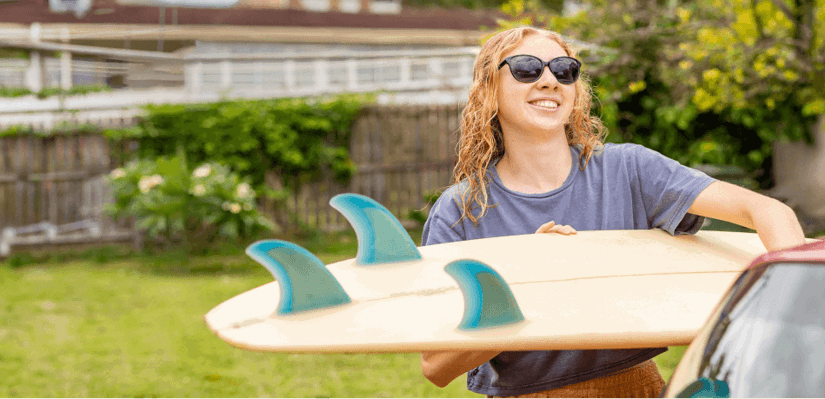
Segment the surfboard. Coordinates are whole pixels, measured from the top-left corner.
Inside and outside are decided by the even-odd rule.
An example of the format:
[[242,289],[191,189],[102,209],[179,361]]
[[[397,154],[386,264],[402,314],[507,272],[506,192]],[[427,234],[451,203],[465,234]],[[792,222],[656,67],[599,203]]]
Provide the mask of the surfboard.
[[269,270],[277,280],[225,301],[206,314],[205,322],[216,335],[233,346],[259,351],[317,353],[326,352],[416,352],[432,350],[523,350],[618,349],[688,345],[729,286],[754,258],[767,251],[755,233],[701,231],[695,235],[672,236],[661,230],[580,231],[577,235],[535,234],[481,239],[417,247],[396,218],[378,202],[358,194],[341,194],[329,202],[348,219],[358,238],[357,257],[326,266],[305,248],[282,240],[263,240],[249,246],[246,253]]

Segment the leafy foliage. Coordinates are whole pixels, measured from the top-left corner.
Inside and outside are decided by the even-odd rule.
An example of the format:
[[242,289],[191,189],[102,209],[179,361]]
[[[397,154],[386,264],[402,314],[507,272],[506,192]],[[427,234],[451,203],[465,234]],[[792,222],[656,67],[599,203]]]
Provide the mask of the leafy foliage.
[[45,88],[36,93],[37,97],[41,99],[62,95],[64,96],[83,95],[98,92],[109,92],[113,89],[107,85],[82,85],[80,86],[73,86],[67,90],[57,87],[53,87]]
[[348,151],[350,128],[359,110],[372,97],[363,95],[345,95],[334,98],[316,99],[281,99],[261,101],[236,101],[211,104],[150,106],[146,117],[134,128],[106,132],[108,136],[114,138],[133,138],[139,142],[136,156],[141,159],[152,159],[162,156],[170,156],[179,150],[189,162],[196,164],[213,162],[230,167],[235,172],[248,179],[254,190],[275,201],[274,218],[280,227],[293,226],[295,221],[290,215],[284,202],[290,192],[296,192],[301,185],[326,173],[343,182],[348,181],[355,172],[355,165],[350,159]]
[[21,49],[9,48],[0,48],[0,59],[29,59],[29,51]]
[[167,243],[183,241],[185,246],[212,243],[218,238],[245,238],[263,230],[272,228],[271,223],[256,211],[256,194],[249,184],[219,162],[205,163],[192,171],[188,168],[184,157],[161,157],[155,160],[137,160],[111,172],[108,177],[115,202],[108,207],[107,211],[117,218],[130,216],[135,217],[137,228],[146,231],[151,237]]
[[30,90],[26,88],[0,86],[0,97],[13,98],[20,97],[32,94]]
[[825,115],[825,33],[821,23],[825,18],[825,0],[801,0],[790,2],[775,0],[738,0],[727,2],[717,1],[691,3],[678,7],[679,22],[691,40],[678,47],[683,57],[679,65],[693,78],[686,83],[694,88],[693,101],[700,109],[745,108],[762,108],[770,111],[788,106],[789,99],[799,106],[802,116]]
[[327,100],[283,99],[260,101],[238,101],[196,105],[168,105],[147,107],[148,115],[134,128],[106,132],[112,138],[131,137],[139,141],[138,158],[148,158],[174,154],[178,145],[182,146],[188,160],[193,163],[216,162],[229,166],[240,175],[249,177],[256,190],[263,189],[268,172],[273,172],[284,188],[293,188],[329,169],[338,180],[345,181],[352,176],[355,168],[348,155],[349,129],[356,115],[368,98],[363,96],[347,95]]
[[99,126],[89,123],[81,124],[66,122],[60,122],[52,130],[34,130],[31,126],[23,125],[13,125],[9,126],[4,130],[0,130],[0,137],[26,136],[31,135],[45,137],[58,135],[97,134],[103,134],[104,130]]
[[43,99],[55,96],[62,95],[66,96],[81,95],[98,92],[108,92],[113,90],[107,85],[82,85],[78,86],[74,86],[67,90],[57,87],[44,88],[36,93],[31,92],[28,88],[18,87],[12,87],[0,86],[0,97],[14,98],[34,94],[40,99]]

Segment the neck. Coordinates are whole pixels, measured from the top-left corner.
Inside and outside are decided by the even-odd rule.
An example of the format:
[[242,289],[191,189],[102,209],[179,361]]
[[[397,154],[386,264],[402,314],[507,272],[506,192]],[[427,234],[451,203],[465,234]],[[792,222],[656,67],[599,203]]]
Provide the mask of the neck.
[[572,158],[565,134],[534,135],[520,134],[513,132],[507,132],[515,134],[504,134],[505,153],[498,164],[497,169],[501,181],[508,189],[518,192],[529,194],[545,193],[559,188],[566,181],[572,166]]

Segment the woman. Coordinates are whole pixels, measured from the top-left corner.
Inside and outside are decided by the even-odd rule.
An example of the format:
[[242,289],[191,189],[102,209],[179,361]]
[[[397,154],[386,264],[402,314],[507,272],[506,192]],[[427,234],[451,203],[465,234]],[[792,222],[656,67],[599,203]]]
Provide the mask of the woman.
[[[804,236],[794,213],[784,204],[742,188],[716,180],[646,148],[631,144],[601,144],[604,129],[598,118],[590,116],[590,87],[579,75],[580,63],[568,45],[555,33],[529,28],[515,28],[495,35],[483,45],[474,66],[474,80],[463,116],[458,162],[454,175],[456,184],[449,188],[435,204],[424,227],[422,245],[480,238],[533,233],[575,234],[576,230],[607,230],[660,228],[674,235],[696,233],[707,216],[755,229],[768,250],[775,250],[804,243]],[[667,348],[623,350],[499,352],[422,352],[422,369],[425,376],[440,388],[467,371],[467,386],[471,391],[489,396],[564,397],[637,397],[658,395],[664,384],[652,359]]]

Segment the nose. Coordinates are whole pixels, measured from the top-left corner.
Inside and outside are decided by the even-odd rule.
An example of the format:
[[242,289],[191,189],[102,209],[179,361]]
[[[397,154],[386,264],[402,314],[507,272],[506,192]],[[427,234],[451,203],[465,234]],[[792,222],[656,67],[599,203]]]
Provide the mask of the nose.
[[546,87],[549,88],[556,89],[560,87],[560,84],[551,71],[549,65],[545,65],[545,66],[540,77],[536,82],[540,89]]

